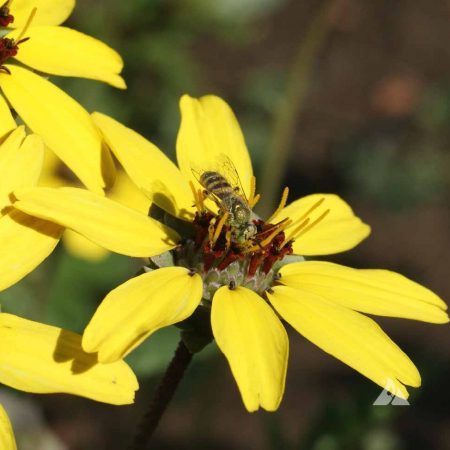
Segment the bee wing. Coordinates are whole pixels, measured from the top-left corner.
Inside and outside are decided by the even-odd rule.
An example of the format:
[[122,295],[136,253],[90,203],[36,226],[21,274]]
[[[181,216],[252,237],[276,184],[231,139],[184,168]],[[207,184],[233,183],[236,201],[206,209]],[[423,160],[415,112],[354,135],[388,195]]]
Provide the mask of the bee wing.
[[225,154],[221,153],[217,159],[218,168],[215,170],[225,177],[232,187],[238,189],[238,193],[248,204],[248,200],[244,191],[243,186],[236,168],[230,158]]
[[204,170],[198,167],[193,167],[191,164],[191,171],[194,177],[201,186],[203,186],[201,182],[201,175],[207,170]]
[[[208,189],[201,181],[202,174],[208,171],[216,172],[223,176],[232,187],[236,189],[236,195],[240,196],[247,204],[249,203],[244,190],[237,170],[230,158],[226,154],[222,153],[215,159],[213,164],[209,164],[205,167],[201,167],[191,166],[191,171],[194,177],[203,188]],[[226,209],[226,205],[222,202],[220,198],[215,195],[214,192],[208,192],[211,198],[219,208]]]

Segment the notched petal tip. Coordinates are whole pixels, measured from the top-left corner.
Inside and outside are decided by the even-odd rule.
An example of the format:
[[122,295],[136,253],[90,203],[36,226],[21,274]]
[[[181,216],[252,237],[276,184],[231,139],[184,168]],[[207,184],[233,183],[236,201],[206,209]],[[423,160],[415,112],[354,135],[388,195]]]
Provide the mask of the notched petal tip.
[[273,311],[262,298],[252,291],[241,287],[231,290],[226,286],[219,289],[214,296],[211,315],[212,330],[218,346],[226,357],[241,394],[244,405],[249,412],[257,411],[260,407],[268,411],[273,411],[277,409],[283,396],[287,368],[289,344],[285,329]]
[[267,294],[270,301],[279,314],[301,334],[323,350],[356,370],[383,388],[386,387],[387,380],[392,379],[395,383],[395,389],[407,396],[406,388],[402,384],[416,387],[420,385],[420,374],[412,361],[383,331],[373,320],[361,314],[337,304],[307,290],[285,286],[275,286],[272,293]]
[[0,338],[4,346],[0,356],[0,363],[2,367],[0,374],[0,382],[16,389],[34,393],[55,393],[62,392],[89,398],[101,402],[119,405],[132,403],[134,399],[134,394],[138,387],[137,379],[129,366],[123,361],[107,365],[98,363],[97,355],[84,352],[81,347],[81,336],[75,333],[55,327],[23,319],[13,315],[2,313],[0,317]]
[[184,220],[187,212],[192,220],[193,215],[192,196],[188,184],[174,163],[157,147],[138,133],[105,114],[94,112],[92,116],[94,122],[100,131],[107,145],[115,155],[130,178],[141,191],[154,203],[171,214]]
[[285,285],[301,289],[328,299],[350,309],[370,314],[410,319],[433,323],[447,323],[449,319],[446,312],[447,306],[437,295],[427,288],[397,273],[391,271],[378,269],[356,269],[324,261],[307,261],[299,263],[292,263],[284,266],[280,271],[282,276],[280,282]]
[[236,170],[245,193],[249,197],[251,189],[251,181],[253,174],[250,158],[240,126],[230,106],[222,99],[213,95],[204,96],[197,99],[184,94],[180,99],[181,123],[177,139],[177,158],[179,167],[186,179],[196,183],[196,179],[192,172],[194,168],[198,167],[204,170],[216,167],[222,155],[226,155],[234,166]]
[[291,203],[273,218],[274,223],[288,218],[293,222],[287,229],[287,234],[298,227],[309,218],[309,224],[303,228],[300,226],[298,235],[294,235],[293,249],[295,254],[317,256],[338,253],[352,249],[369,236],[371,228],[360,219],[346,202],[335,194],[314,194],[299,199]]
[[86,352],[98,352],[99,361],[104,363],[114,361],[125,356],[152,334],[159,329],[184,320],[192,314],[201,301],[203,289],[201,277],[197,274],[191,275],[188,269],[181,267],[167,267],[137,276],[124,283],[109,293],[102,302],[85,330],[81,344]]

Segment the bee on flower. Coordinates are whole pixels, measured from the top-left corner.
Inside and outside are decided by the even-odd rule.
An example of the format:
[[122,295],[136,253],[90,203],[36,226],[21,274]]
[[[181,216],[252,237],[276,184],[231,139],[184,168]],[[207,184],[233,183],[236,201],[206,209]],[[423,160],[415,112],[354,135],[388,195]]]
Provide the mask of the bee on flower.
[[[229,232],[227,236],[228,246],[232,237],[237,243],[243,243],[247,241],[256,234],[256,227],[251,220],[253,203],[252,206],[243,192],[237,171],[227,156],[222,154],[218,162],[219,168],[215,170],[193,171],[198,181],[206,190],[202,193],[197,193],[191,183],[191,188],[199,208],[202,208],[204,194],[212,198],[221,211],[222,215],[221,219],[223,223],[227,222],[229,225]],[[226,175],[221,174],[226,169]]]
[[[206,96],[199,99],[183,96],[180,103],[182,119],[177,141],[177,167],[156,146],[110,117],[97,113],[92,116],[106,143],[135,184],[152,202],[150,217],[89,191],[73,188],[32,188],[16,190],[14,207],[23,212],[51,221],[75,231],[109,250],[131,256],[150,258],[145,272],[120,285],[105,297],[84,332],[82,343],[85,352],[98,352],[99,361],[109,363],[124,357],[160,328],[176,324],[182,329],[182,338],[190,352],[197,352],[213,338],[227,359],[247,410],[277,410],[283,396],[289,351],[289,343],[283,320],[317,346],[399,397],[408,398],[407,386],[418,387],[421,383],[419,372],[411,360],[366,313],[438,323],[448,323],[445,303],[430,290],[396,273],[385,270],[360,270],[328,262],[316,261],[309,257],[338,253],[353,248],[369,235],[370,230],[341,198],[332,194],[314,194],[288,203],[288,188],[284,189],[278,206],[269,218],[258,217],[252,210],[258,199],[251,162],[240,127],[230,107],[218,97]],[[238,192],[219,166],[224,157],[231,162],[240,182]],[[207,320],[207,331],[195,327],[199,316]]]

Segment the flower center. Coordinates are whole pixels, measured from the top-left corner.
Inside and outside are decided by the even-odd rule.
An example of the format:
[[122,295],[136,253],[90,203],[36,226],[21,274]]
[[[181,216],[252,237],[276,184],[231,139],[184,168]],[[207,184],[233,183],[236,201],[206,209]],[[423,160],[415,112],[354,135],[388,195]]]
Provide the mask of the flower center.
[[[31,12],[29,17],[24,27],[18,37],[15,39],[4,37],[0,39],[0,72],[4,72],[10,75],[10,70],[4,65],[10,58],[16,56],[19,50],[19,45],[30,39],[27,37],[23,37],[28,29],[32,21],[36,14],[37,8],[34,8]],[[11,19],[9,23],[13,21],[13,16],[9,15],[9,11],[8,4],[11,2],[7,1],[0,9],[0,25],[2,25],[1,19],[6,20],[5,17],[10,17]]]
[[202,276],[204,283],[204,300],[210,301],[215,291],[220,287],[226,285],[233,289],[237,286],[243,286],[261,294],[266,290],[270,288],[276,276],[275,263],[282,260],[287,255],[292,254],[292,241],[287,241],[283,230],[289,221],[284,221],[279,224],[269,224],[260,219],[251,220],[257,232],[251,237],[243,241],[237,241],[230,238],[234,232],[232,224],[223,219],[227,215],[221,212],[217,216],[209,211],[196,212],[193,223],[195,232],[193,237],[184,240],[182,244],[174,250],[174,260],[175,264],[193,269]]
[[[209,305],[215,292],[222,286],[228,286],[231,290],[241,285],[261,295],[278,281],[280,268],[289,262],[305,260],[302,256],[293,255],[293,242],[313,228],[325,218],[330,211],[326,210],[315,219],[310,215],[323,204],[325,198],[321,198],[299,217],[294,220],[286,218],[276,223],[273,221],[286,205],[289,189],[284,189],[279,205],[271,217],[264,221],[253,213],[253,208],[261,196],[255,194],[255,179],[252,179],[250,198],[247,199],[237,191],[230,188],[224,189],[224,181],[214,174],[207,174],[207,178],[214,179],[212,183],[203,185],[206,189],[196,189],[191,182],[191,186],[197,211],[190,227],[186,227],[186,222],[166,221],[164,213],[150,213],[153,217],[175,228],[183,237],[178,246],[170,252],[151,258],[153,267],[180,266],[188,268],[194,273],[198,273],[203,278],[203,298],[205,307]],[[205,205],[205,200],[210,197],[215,189],[217,193],[213,199],[219,212],[214,212]],[[237,215],[244,209],[245,214]],[[289,233],[284,232],[289,226]]]
[[11,0],[7,0],[0,8],[0,26],[2,27],[6,27],[11,23],[14,21],[14,17],[10,14],[9,5]]
[[[266,221],[262,220],[253,213],[253,208],[259,199],[259,195],[255,195],[255,178],[252,179],[250,196],[247,200],[244,195],[230,186],[223,177],[213,172],[207,172],[199,179],[205,190],[197,189],[190,183],[197,209],[193,223],[193,234],[187,238],[172,252],[175,265],[188,267],[202,276],[204,289],[203,297],[206,302],[210,302],[216,290],[222,286],[229,286],[231,290],[238,286],[246,287],[260,294],[271,287],[278,277],[277,273],[285,257],[292,254],[292,236],[285,236],[285,229],[292,224],[291,220],[285,219],[277,223],[272,223],[272,219],[281,211],[287,201],[288,189],[284,190],[279,206],[272,216]],[[214,213],[205,206],[205,198],[213,198],[218,208],[218,213]]]

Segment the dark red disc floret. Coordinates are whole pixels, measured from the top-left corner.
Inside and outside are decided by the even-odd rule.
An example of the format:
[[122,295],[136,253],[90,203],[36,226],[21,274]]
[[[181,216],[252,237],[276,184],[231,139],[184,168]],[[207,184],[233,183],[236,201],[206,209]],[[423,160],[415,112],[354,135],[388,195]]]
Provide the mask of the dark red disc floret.
[[247,277],[253,277],[259,269],[267,275],[275,263],[287,255],[292,253],[292,242],[285,243],[285,233],[281,231],[270,239],[270,235],[275,231],[276,225],[270,224],[260,220],[253,220],[257,230],[257,234],[244,244],[239,244],[230,240],[229,235],[230,228],[229,225],[224,225],[217,240],[214,243],[210,242],[208,230],[212,219],[216,217],[212,213],[207,212],[196,215],[194,221],[195,232],[194,241],[196,249],[201,255],[205,272],[209,271],[213,266],[220,271],[225,270],[232,262],[248,260],[247,269]]
[[18,46],[13,39],[6,38],[2,38],[1,40],[0,38],[0,65],[7,61],[10,57],[13,57],[17,55],[18,50]]
[[7,27],[10,23],[14,22],[14,16],[10,14],[10,11],[8,6],[8,2],[7,2],[0,7],[0,26],[3,27]]

